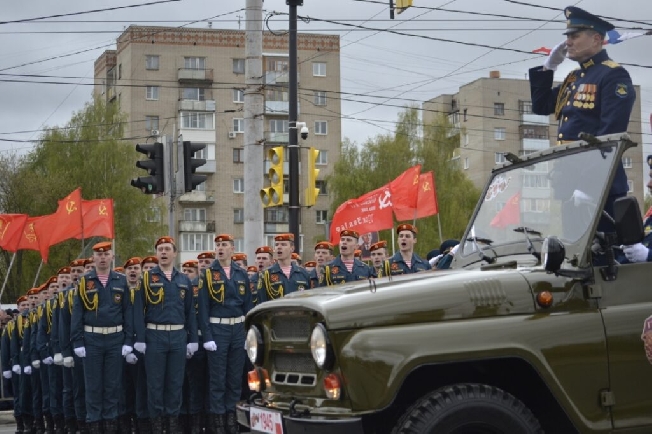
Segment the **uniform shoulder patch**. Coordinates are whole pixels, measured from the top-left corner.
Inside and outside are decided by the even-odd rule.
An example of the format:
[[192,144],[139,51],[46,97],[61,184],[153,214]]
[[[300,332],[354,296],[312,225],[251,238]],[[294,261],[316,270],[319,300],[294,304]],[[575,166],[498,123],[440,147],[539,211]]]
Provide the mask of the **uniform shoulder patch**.
[[628,94],[628,85],[624,83],[618,83],[616,86],[615,92],[616,96],[620,97],[621,98],[625,98]]
[[602,64],[611,68],[615,68],[620,67],[620,64],[610,59],[602,62]]

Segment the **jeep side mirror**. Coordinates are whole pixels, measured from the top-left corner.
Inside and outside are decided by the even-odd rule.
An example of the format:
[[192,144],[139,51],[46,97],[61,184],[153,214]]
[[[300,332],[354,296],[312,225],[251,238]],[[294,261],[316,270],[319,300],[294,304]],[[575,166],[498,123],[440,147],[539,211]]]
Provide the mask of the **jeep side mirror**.
[[542,261],[546,271],[552,273],[558,273],[565,258],[565,248],[562,242],[556,237],[552,236],[546,238],[543,242],[541,252]]
[[641,216],[639,205],[635,197],[627,196],[615,200],[614,205],[614,216],[617,238],[617,244],[624,245],[631,245],[639,243],[643,240],[644,234],[643,222]]

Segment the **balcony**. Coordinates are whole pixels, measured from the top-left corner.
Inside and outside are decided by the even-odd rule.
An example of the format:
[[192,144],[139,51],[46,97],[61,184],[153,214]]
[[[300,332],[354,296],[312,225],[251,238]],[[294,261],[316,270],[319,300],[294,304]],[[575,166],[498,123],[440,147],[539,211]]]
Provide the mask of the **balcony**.
[[192,100],[179,100],[179,111],[194,111],[211,112],[215,112],[216,108],[215,100],[206,100],[202,101]]
[[264,225],[264,232],[267,233],[288,233],[289,231],[289,224],[287,223],[269,223],[265,222]]
[[114,86],[109,86],[107,89],[106,93],[107,97],[107,101],[110,102],[116,99],[116,91]]
[[530,113],[521,113],[521,123],[528,125],[544,125],[546,126],[550,124],[550,119],[548,115],[538,115]]
[[191,221],[183,220],[178,222],[179,232],[215,233],[215,221]]
[[178,71],[178,82],[194,82],[213,83],[213,69],[190,69],[180,68]]
[[201,204],[211,204],[215,203],[215,195],[213,191],[191,191],[193,192],[183,194],[179,198],[179,203],[184,204],[194,205]]
[[289,143],[289,132],[271,132],[267,131],[265,134],[265,138],[266,144],[285,144]]
[[539,151],[550,147],[550,139],[528,138],[523,138],[521,141],[521,150],[526,151]]
[[[289,71],[265,71],[265,84],[269,85],[273,85],[277,84],[282,85],[289,85]],[[300,80],[300,76],[297,72],[297,83]]]
[[[285,101],[271,101],[265,100],[265,115],[289,115],[289,102]],[[300,112],[300,105],[301,104],[297,103],[297,114],[301,113]]]
[[196,173],[201,174],[212,174],[216,173],[216,160],[206,160],[206,163],[196,169]]

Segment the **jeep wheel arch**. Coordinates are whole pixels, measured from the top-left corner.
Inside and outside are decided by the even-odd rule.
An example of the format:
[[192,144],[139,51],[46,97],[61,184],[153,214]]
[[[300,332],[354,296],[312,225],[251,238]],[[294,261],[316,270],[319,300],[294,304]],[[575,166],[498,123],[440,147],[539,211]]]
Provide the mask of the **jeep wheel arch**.
[[544,433],[539,422],[533,414],[522,402],[512,395],[496,387],[479,384],[456,384],[438,389],[422,398],[406,411],[392,431],[392,434],[424,434],[428,433],[447,434],[460,434],[468,432],[479,433]]

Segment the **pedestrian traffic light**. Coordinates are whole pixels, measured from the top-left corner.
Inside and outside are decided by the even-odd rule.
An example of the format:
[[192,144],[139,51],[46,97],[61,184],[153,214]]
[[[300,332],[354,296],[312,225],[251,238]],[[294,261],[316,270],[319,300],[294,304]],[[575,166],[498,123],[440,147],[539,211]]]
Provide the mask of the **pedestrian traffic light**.
[[206,148],[206,144],[198,143],[193,143],[189,141],[183,141],[183,156],[184,190],[186,192],[190,192],[196,188],[200,184],[206,181],[208,175],[199,175],[195,173],[197,168],[206,164],[206,159],[200,158],[193,158],[196,152]]
[[316,169],[317,158],[318,158],[320,151],[313,147],[308,148],[308,178],[307,187],[305,190],[305,197],[304,206],[310,207],[315,205],[319,190],[316,186],[317,177],[319,173],[319,169]]
[[136,144],[136,151],[146,155],[148,159],[136,161],[136,167],[147,171],[150,176],[139,177],[131,180],[131,185],[139,189],[146,194],[161,194],[165,192],[164,148],[163,144],[158,142],[151,144]]
[[268,173],[270,183],[270,187],[261,189],[260,194],[263,205],[264,208],[283,205],[283,179],[284,151],[283,147],[279,146],[268,149],[267,156],[270,163],[270,167]]

